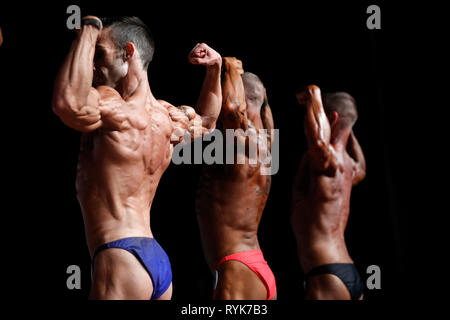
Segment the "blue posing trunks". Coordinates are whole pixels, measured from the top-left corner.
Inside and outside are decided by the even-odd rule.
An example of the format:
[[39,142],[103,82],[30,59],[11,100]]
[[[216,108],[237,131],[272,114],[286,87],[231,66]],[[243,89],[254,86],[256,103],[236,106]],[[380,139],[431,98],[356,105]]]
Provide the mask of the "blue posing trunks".
[[111,248],[118,248],[123,249],[133,254],[141,263],[148,272],[153,283],[153,293],[151,297],[151,300],[159,298],[169,287],[172,281],[172,275],[170,262],[168,256],[155,239],[146,237],[128,237],[103,244],[96,249],[93,256],[92,265],[93,270],[95,256],[103,250]]

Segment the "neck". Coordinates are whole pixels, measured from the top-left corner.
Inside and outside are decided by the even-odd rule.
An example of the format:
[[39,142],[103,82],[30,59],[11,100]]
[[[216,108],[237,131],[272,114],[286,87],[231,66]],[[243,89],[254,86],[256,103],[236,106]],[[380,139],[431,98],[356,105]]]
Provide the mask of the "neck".
[[148,77],[146,70],[140,69],[129,70],[127,76],[118,84],[117,91],[119,92],[123,99],[126,99],[133,95],[137,89],[141,85],[147,85],[149,89]]
[[253,122],[254,124],[256,120],[260,118],[260,113],[261,109],[260,105],[259,107],[254,106],[250,104],[247,104],[247,118]]
[[332,133],[332,137],[331,142],[334,146],[338,146],[341,147],[346,148],[348,140],[350,134],[350,130],[345,129],[343,130],[336,130],[336,131]]

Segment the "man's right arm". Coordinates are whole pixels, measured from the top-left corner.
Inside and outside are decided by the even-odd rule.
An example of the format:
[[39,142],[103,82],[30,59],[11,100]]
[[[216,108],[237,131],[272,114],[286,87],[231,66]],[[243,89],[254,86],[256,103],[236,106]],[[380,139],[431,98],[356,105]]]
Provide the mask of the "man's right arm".
[[58,74],[55,82],[52,106],[53,110],[67,126],[79,131],[86,132],[92,131],[98,128],[102,125],[101,116],[99,108],[100,95],[96,89],[92,87],[93,73],[93,63],[96,43],[101,31],[92,25],[83,25],[79,31],[65,60]]
[[340,168],[334,148],[330,143],[331,129],[329,122],[323,107],[320,89],[314,85],[309,85],[301,92],[297,94],[298,103],[306,107],[306,112],[304,128],[308,146],[308,152],[310,156],[310,166],[317,171],[323,172],[328,175],[333,176],[338,168]]
[[233,57],[224,57],[224,76],[222,86],[222,110],[223,122],[226,128],[247,130],[248,126],[246,108],[245,92],[243,82],[241,75],[243,72],[241,61]]

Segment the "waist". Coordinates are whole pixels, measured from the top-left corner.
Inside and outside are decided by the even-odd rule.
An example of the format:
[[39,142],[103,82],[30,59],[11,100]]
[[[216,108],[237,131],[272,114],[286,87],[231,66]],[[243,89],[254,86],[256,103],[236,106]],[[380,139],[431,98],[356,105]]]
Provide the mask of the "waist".
[[225,257],[239,252],[255,250],[260,250],[260,247],[256,231],[252,232],[244,232],[240,231],[228,232],[205,232],[201,231],[201,235],[203,248],[206,259],[212,271],[214,271],[219,261]]
[[150,225],[149,216],[148,219],[140,217],[129,217],[126,219],[116,219],[109,217],[106,218],[99,216],[92,217],[91,215],[91,219],[85,217],[85,229],[87,244],[92,257],[93,251],[99,246],[105,243],[117,240],[118,239],[132,237],[144,237],[153,238],[153,236]]
[[298,251],[302,269],[306,272],[313,268],[324,264],[335,263],[352,263],[353,261],[349,254],[344,240],[337,237],[324,240],[324,239],[313,241],[310,239],[298,239],[297,243],[298,245]]
[[77,194],[78,199],[86,226],[91,226],[95,229],[100,228],[108,228],[109,224],[115,227],[127,226],[132,229],[139,228],[140,225],[149,225],[150,221],[150,211],[152,203],[152,198],[148,197],[132,196],[121,196],[116,193],[107,190],[101,194],[94,189],[90,194],[86,193],[81,194]]
[[123,237],[109,241],[107,241],[99,245],[94,247],[94,252],[92,256],[92,260],[94,260],[96,255],[103,250],[110,248],[129,248],[138,246],[138,247],[142,246],[142,243],[149,243],[149,242],[158,244],[157,242],[153,237],[143,236],[132,236],[128,237]]

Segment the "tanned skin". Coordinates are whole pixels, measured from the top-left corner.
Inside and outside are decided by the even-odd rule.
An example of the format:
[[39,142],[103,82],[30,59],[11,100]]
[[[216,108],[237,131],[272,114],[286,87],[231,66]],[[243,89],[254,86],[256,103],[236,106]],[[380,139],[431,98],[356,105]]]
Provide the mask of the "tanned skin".
[[[205,256],[211,272],[215,274],[217,264],[223,257],[237,252],[260,249],[257,233],[259,224],[269,193],[271,182],[271,176],[260,174],[261,163],[250,165],[248,159],[249,155],[246,150],[245,154],[235,154],[235,164],[213,165],[205,166],[200,179],[196,204],[198,220]],[[225,57],[224,62],[224,75],[222,85],[222,91],[223,102],[219,124],[222,129],[241,129],[245,131],[251,127],[255,129],[273,129],[273,118],[268,104],[261,111],[261,106],[265,96],[265,90],[261,84],[258,88],[259,101],[247,101],[242,78],[243,71],[241,62],[235,58]],[[257,275],[241,262],[231,260],[222,264],[216,289],[215,299],[224,300],[256,299],[261,300],[267,299],[268,292],[264,284]],[[254,139],[241,135],[236,138],[238,143],[245,143],[247,147],[252,143],[257,143]],[[246,160],[245,164],[236,164],[238,158]],[[269,139],[267,148],[271,148]]]
[[0,29],[0,46],[1,46],[3,42],[3,38],[1,28]]
[[[220,113],[221,103],[221,56],[205,44],[199,44],[188,54],[190,63],[206,66],[206,75],[196,110],[186,106],[178,108],[165,101],[158,100],[153,96],[148,82],[147,71],[143,69],[139,54],[133,43],[129,42],[123,52],[116,48],[110,37],[110,29],[99,30],[92,25],[84,25],[78,33],[56,79],[53,100],[53,110],[67,126],[82,132],[81,144],[76,182],[77,194],[83,214],[88,247],[92,258],[95,249],[101,244],[126,237],[153,237],[150,225],[150,208],[161,176],[170,163],[174,144],[180,142],[185,131],[204,133],[215,128],[215,123]],[[153,291],[152,279],[139,261],[130,253],[121,249],[115,248],[101,251],[96,257],[90,299],[149,299]],[[172,284],[168,289],[159,299],[170,299],[172,294]],[[95,71],[96,88],[92,86]]]
[[[305,274],[315,267],[325,264],[334,263],[353,263],[345,244],[344,234],[349,214],[350,198],[352,187],[361,181],[365,176],[365,159],[360,146],[351,128],[342,128],[339,116],[336,112],[327,115],[323,108],[320,89],[316,86],[310,85],[302,92],[297,95],[298,102],[306,108],[306,114],[304,128],[308,144],[308,150],[302,160],[294,182],[291,223],[297,240],[298,255]],[[350,299],[350,294],[341,280],[334,275],[328,274],[310,276],[305,299]]]

